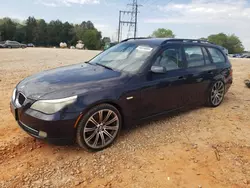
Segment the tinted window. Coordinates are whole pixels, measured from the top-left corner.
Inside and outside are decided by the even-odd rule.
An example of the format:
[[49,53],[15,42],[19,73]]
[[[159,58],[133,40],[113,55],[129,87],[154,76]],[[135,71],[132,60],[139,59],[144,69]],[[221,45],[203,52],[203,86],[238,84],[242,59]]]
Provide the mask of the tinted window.
[[204,59],[201,47],[197,46],[186,46],[185,48],[184,46],[185,55],[186,53],[186,58],[188,65],[188,67],[195,67],[204,65]]
[[154,66],[160,66],[165,67],[167,71],[172,70],[174,70],[179,69],[183,67],[182,60],[181,52],[181,48],[170,48],[166,49],[162,52],[160,54],[156,59],[156,63],[155,61]]
[[13,41],[9,41],[8,44],[17,45],[20,43]]
[[206,65],[207,64],[211,64],[211,62],[207,51],[203,46],[202,48],[203,52]]
[[225,63],[225,58],[223,54],[217,49],[213,48],[208,48],[208,50],[211,56],[214,63]]
[[150,57],[153,52],[155,48],[154,46],[150,46],[145,44],[127,43],[125,42],[116,45],[108,49],[102,53],[98,55],[89,62],[91,64],[99,64],[111,68],[115,70],[128,72],[133,73],[137,72],[143,65],[148,57]]

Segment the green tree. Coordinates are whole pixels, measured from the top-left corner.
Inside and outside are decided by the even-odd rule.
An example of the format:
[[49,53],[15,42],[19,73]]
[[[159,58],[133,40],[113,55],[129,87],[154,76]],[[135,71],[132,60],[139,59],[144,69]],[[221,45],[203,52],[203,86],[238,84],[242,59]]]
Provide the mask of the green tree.
[[84,38],[84,34],[87,29],[85,24],[81,23],[83,24],[77,25],[79,24],[75,25],[75,27],[74,28],[77,40],[83,40]]
[[105,37],[102,39],[102,43],[106,44],[104,43],[110,43],[111,41],[110,37]]
[[50,46],[58,46],[60,42],[66,42],[61,40],[64,40],[61,38],[62,36],[61,32],[63,28],[63,23],[59,20],[53,21],[55,20],[51,21],[48,25],[47,32],[48,30],[48,42]]
[[37,39],[36,40],[37,35],[36,34],[37,20],[33,17],[28,17],[28,19],[26,21],[26,42],[29,43],[36,43]]
[[233,34],[231,35],[227,35],[223,33],[218,33],[220,34],[216,34],[208,36],[208,41],[224,47],[227,49],[228,49],[229,53],[242,53],[244,51],[244,47],[243,47],[242,43],[238,37]]
[[223,33],[218,33],[220,34],[216,34],[208,36],[208,41],[224,47],[226,48],[227,44],[227,35]]
[[152,37],[161,38],[175,38],[175,36],[172,30],[162,28],[160,28],[156,30],[152,33],[151,37],[152,35]]
[[88,22],[84,21],[79,25],[85,30],[90,29],[95,29],[94,24],[90,21],[86,21]]
[[47,46],[48,44],[48,39],[47,24],[45,21],[46,20],[41,19],[39,20],[37,20],[37,25],[35,34],[36,38],[35,36],[36,42],[35,40],[35,45],[42,46]]
[[[110,37],[104,37],[101,41],[101,48],[104,49],[105,49],[105,45],[107,45],[110,46],[108,45],[112,42],[111,41]],[[107,46],[106,47],[107,49]]]
[[73,27],[73,25],[68,22],[65,22],[62,27],[62,30],[60,34],[60,37],[62,41],[68,43],[66,44],[71,45],[71,41],[73,37],[73,34],[75,34],[71,32]]
[[[101,47],[102,39],[101,41],[102,36],[100,32],[96,29],[91,21],[84,21],[80,24],[74,25],[68,22],[63,23],[59,20],[53,20],[48,23],[45,22],[45,20],[41,19],[38,20],[33,17],[28,17],[24,24],[18,20],[14,20],[7,18],[0,19],[0,40],[15,40],[19,42],[26,43],[33,43],[37,46],[58,46],[60,42],[65,42],[69,45],[75,45],[78,40],[82,40],[87,48],[92,49],[100,49]],[[104,40],[109,40],[111,39],[104,38]]]
[[83,37],[83,41],[85,45],[86,48],[90,50],[93,50],[100,49],[100,45],[101,41],[100,42],[101,37],[101,33],[99,32],[95,29],[90,29],[86,30]]
[[6,17],[6,18],[1,19],[0,22],[0,26],[1,40],[13,40],[16,32],[16,23],[11,20],[11,19]]
[[226,48],[228,49],[229,53],[240,53],[244,52],[244,47],[242,43],[239,38],[240,37],[238,37],[233,34],[232,35],[228,35],[227,46]]
[[25,43],[26,39],[26,35],[25,26],[21,24],[17,23],[16,28],[16,30],[13,40],[23,43]]

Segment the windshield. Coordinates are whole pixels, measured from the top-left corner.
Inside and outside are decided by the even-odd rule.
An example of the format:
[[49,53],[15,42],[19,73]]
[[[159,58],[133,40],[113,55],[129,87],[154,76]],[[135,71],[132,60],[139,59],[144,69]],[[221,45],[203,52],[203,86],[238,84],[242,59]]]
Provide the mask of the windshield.
[[92,59],[89,63],[94,64],[102,65],[115,70],[128,72],[130,73],[134,73],[138,71],[145,62],[145,61],[152,53],[154,49],[154,47],[147,45],[143,44],[125,43],[120,43],[110,48],[99,55]]

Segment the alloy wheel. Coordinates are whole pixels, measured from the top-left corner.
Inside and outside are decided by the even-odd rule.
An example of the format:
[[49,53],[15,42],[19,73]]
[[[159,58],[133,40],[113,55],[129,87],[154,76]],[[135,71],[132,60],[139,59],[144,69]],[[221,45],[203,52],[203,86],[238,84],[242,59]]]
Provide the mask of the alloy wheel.
[[224,83],[221,81],[219,81],[215,83],[212,88],[211,95],[211,102],[214,106],[218,106],[222,101],[224,97],[225,88],[224,87]]
[[85,142],[90,148],[97,149],[103,148],[113,142],[116,137],[118,133],[120,124],[119,125],[119,120],[118,116],[113,110],[107,109],[103,109],[96,112],[88,118],[83,129],[83,138]]

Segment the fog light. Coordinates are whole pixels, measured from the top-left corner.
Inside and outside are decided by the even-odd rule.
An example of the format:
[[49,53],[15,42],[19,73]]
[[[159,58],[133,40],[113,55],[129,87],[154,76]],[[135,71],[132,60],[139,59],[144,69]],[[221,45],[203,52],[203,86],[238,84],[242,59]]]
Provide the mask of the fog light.
[[41,132],[40,130],[38,135],[43,138],[46,138],[47,137],[47,133],[42,131]]

